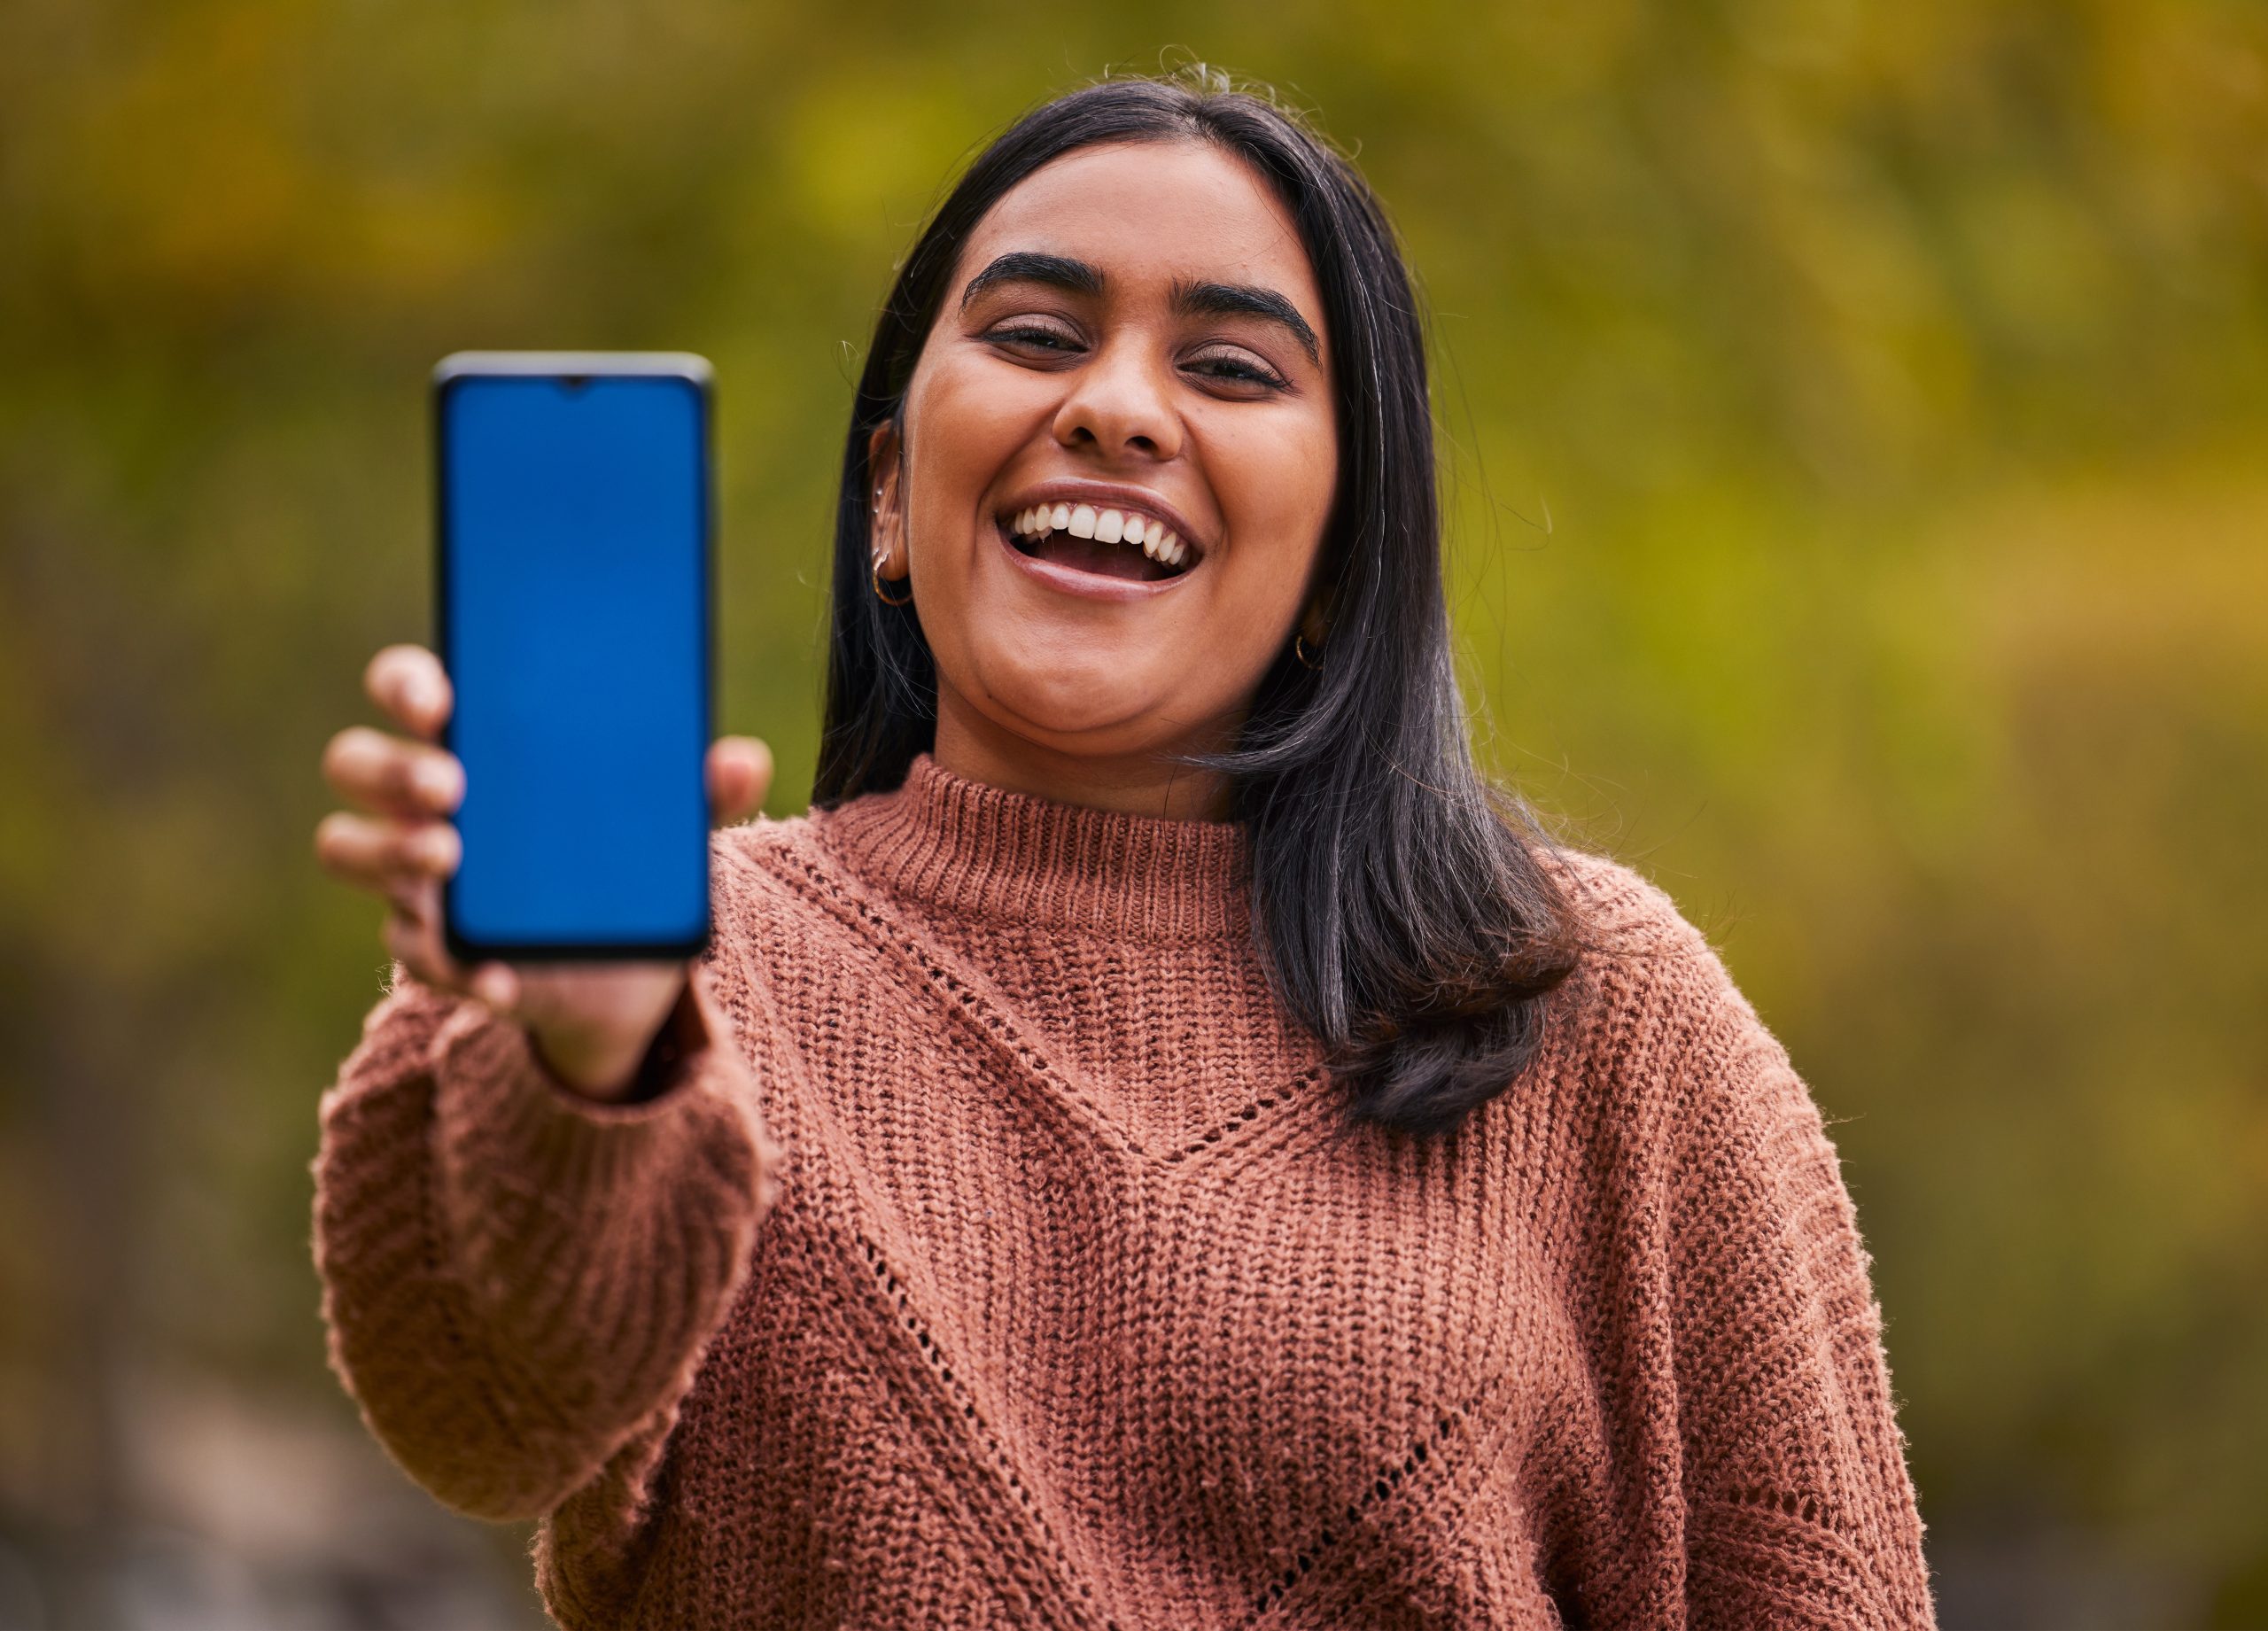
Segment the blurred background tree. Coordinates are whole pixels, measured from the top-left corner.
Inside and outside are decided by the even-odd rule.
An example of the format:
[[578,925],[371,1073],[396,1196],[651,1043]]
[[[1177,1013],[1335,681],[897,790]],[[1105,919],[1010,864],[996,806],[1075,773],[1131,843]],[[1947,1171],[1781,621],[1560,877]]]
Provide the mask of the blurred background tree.
[[451,1519],[387,1467],[324,1368],[307,1231],[315,1103],[379,990],[375,913],[313,867],[322,742],[356,717],[366,656],[428,628],[427,368],[455,347],[688,347],[719,369],[725,726],[765,734],[781,758],[773,814],[799,809],[815,749],[824,555],[850,380],[889,271],[945,182],[990,134],[1053,91],[1200,57],[1272,83],[1349,146],[1399,221],[1432,303],[1457,613],[1487,757],[1582,841],[1648,871],[1712,934],[1829,1115],[1870,1247],[1946,1626],[2268,1626],[2268,19],[2235,0],[1606,0],[1516,6],[1163,4],[1133,15],[1001,4],[377,6],[361,0],[13,0],[0,14],[0,1625],[505,1626],[534,1617],[521,1535]]

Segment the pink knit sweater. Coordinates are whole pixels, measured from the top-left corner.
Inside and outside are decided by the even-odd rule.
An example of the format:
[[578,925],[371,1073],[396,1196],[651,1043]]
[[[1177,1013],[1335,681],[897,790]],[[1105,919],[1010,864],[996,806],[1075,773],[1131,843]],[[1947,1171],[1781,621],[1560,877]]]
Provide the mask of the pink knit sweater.
[[1703,938],[1635,872],[1580,854],[1565,874],[1599,930],[1622,945],[1558,993],[1546,1049],[1530,1072],[1443,1146],[1346,1126],[1315,1041],[1270,998],[1250,937],[1242,829],[1060,806],[959,779],[923,757],[899,791],[717,836],[718,936],[694,984],[707,1030],[649,1102],[599,1107],[552,1083],[516,1025],[400,977],[323,1102],[315,1222],[333,1361],[376,1433],[416,1480],[463,1512],[541,1521],[535,1572],[549,1611],[566,1627],[1924,1627],[1933,1622],[1917,1517],[1853,1208],[1809,1093]]

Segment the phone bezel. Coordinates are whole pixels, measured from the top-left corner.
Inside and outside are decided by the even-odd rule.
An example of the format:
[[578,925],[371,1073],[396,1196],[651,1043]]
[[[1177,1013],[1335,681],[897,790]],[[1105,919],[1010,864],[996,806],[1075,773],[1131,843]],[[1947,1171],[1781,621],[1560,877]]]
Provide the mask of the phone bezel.
[[[692,389],[697,404],[700,442],[698,513],[702,610],[700,617],[701,742],[714,742],[717,641],[713,370],[705,358],[687,352],[498,352],[470,351],[452,353],[435,366],[431,382],[433,484],[435,653],[447,667],[450,652],[447,415],[450,398],[457,385],[471,380],[502,378],[650,378],[679,381]],[[670,942],[501,943],[476,940],[461,932],[455,915],[454,875],[443,882],[442,931],[447,951],[458,961],[684,960],[706,951],[713,938],[714,843],[704,843],[702,913],[697,934]],[[454,707],[440,743],[455,751]]]

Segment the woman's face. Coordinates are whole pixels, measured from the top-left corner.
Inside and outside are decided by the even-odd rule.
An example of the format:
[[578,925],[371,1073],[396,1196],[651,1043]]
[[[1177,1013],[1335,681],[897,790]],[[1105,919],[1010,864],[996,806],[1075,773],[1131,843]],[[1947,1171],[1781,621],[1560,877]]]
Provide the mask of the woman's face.
[[1317,286],[1293,220],[1268,186],[1239,160],[1207,144],[1175,142],[1087,147],[1046,165],[1004,196],[966,243],[905,400],[903,449],[886,426],[873,445],[880,502],[874,546],[895,599],[907,579],[939,676],[938,757],[951,769],[956,754],[1012,782],[1040,787],[1089,765],[1101,782],[1130,783],[1148,755],[1227,747],[1262,678],[1301,624],[1312,645],[1322,631],[1307,602],[1339,468],[1330,345]]

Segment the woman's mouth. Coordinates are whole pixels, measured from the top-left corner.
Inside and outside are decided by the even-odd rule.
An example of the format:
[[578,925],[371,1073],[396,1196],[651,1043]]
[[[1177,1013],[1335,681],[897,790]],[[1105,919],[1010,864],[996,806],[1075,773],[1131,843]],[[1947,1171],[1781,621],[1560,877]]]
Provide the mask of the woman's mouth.
[[1159,581],[1180,576],[1196,563],[1198,553],[1162,523],[1131,510],[1059,503],[1038,505],[997,518],[1004,540],[1021,555],[1073,571],[1134,581]]

